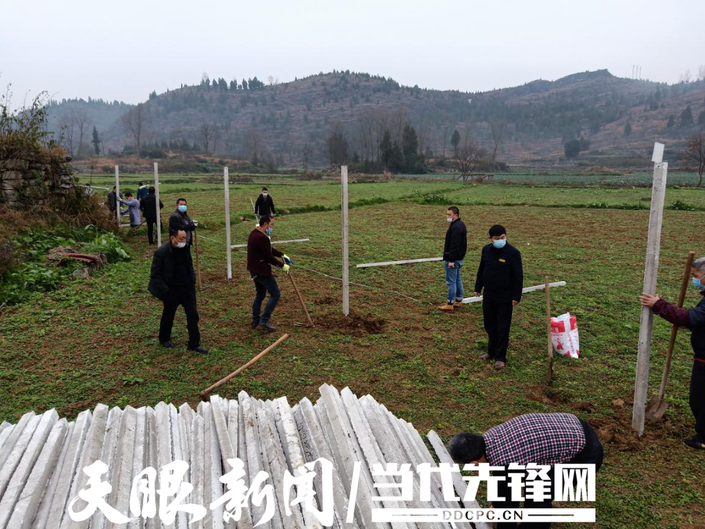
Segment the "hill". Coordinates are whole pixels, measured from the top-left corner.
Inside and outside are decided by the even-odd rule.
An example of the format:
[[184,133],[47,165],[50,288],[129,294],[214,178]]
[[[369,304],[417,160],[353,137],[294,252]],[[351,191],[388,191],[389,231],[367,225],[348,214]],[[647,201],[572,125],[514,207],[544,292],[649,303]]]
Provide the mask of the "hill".
[[[416,132],[419,151],[428,157],[451,156],[453,132],[457,129],[461,145],[468,137],[500,160],[512,163],[555,163],[564,156],[564,143],[580,139],[581,155],[603,165],[647,156],[656,140],[666,142],[671,157],[684,146],[686,138],[705,123],[705,80],[673,85],[615,77],[606,70],[574,74],[555,81],[536,80],[521,86],[478,93],[433,90],[402,86],[392,79],[362,73],[338,72],[316,75],[286,83],[263,83],[256,78],[239,82],[204,78],[200,84],[149,96],[148,100],[136,107],[117,102],[71,100],[49,105],[51,130],[57,130],[62,122],[69,131],[73,114],[72,151],[77,156],[75,114],[85,115],[101,136],[104,150],[135,152],[139,138],[140,154],[158,156],[164,151],[184,152],[195,151],[234,156],[288,166],[326,165],[330,164],[330,138],[336,135],[348,160],[378,160],[379,146],[386,131],[402,146],[404,124],[411,124]],[[82,155],[92,148],[84,132]]]

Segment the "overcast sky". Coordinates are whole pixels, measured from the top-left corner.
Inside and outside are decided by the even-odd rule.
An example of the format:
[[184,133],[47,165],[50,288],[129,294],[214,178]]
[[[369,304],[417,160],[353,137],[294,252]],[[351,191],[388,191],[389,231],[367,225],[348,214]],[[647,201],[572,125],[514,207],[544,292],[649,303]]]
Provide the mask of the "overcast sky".
[[644,79],[674,83],[689,69],[695,79],[700,65],[705,64],[705,9],[703,0],[673,0],[669,2],[646,0],[585,0],[577,3],[564,0],[429,1],[239,0],[102,1],[92,0],[0,0],[0,87],[12,82],[15,102],[44,90],[54,98],[92,97],[136,103],[145,100],[153,89],[160,92],[199,82],[204,72],[212,78],[274,77],[283,82],[320,72],[349,69],[392,77],[402,84],[444,90],[478,91],[518,85],[538,78],[553,80],[572,73],[607,68],[616,76],[631,77],[633,64],[641,65]]

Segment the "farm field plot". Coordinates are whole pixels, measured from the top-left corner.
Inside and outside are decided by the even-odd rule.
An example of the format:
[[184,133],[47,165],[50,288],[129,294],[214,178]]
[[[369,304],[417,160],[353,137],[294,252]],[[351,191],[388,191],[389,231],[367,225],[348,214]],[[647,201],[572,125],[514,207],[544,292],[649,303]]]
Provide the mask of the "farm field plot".
[[[153,405],[160,401],[198,403],[198,392],[239,366],[286,331],[291,339],[218,392],[233,399],[241,389],[262,400],[287,395],[291,401],[315,397],[321,383],[350,387],[358,395],[369,393],[396,415],[410,421],[423,434],[433,428],[446,439],[460,430],[483,431],[519,413],[565,411],[577,414],[597,427],[607,455],[597,483],[597,517],[600,527],[695,527],[705,524],[705,488],[702,483],[703,457],[681,444],[692,428],[687,392],[692,358],[686,331],[679,335],[667,397],[669,408],[665,421],[649,426],[641,440],[631,436],[631,407],[639,323],[638,295],[641,289],[649,210],[593,209],[549,206],[598,202],[648,205],[649,189],[562,188],[490,185],[470,186],[453,181],[362,183],[350,185],[350,223],[350,264],[440,256],[446,227],[444,196],[459,204],[478,202],[486,205],[459,207],[468,228],[468,253],[461,273],[468,293],[472,290],[480,249],[486,242],[488,227],[499,222],[507,228],[509,241],[522,251],[526,286],[542,283],[545,276],[569,285],[552,291],[553,315],[569,311],[578,317],[582,356],[578,361],[558,357],[554,384],[546,387],[545,296],[540,292],[527,294],[515,311],[507,369],[498,373],[477,358],[486,345],[480,304],[465,305],[460,313],[444,314],[434,309],[446,295],[441,263],[351,270],[351,316],[345,319],[341,312],[340,253],[340,185],[330,181],[302,182],[275,177],[231,185],[232,243],[244,243],[254,224],[248,202],[267,184],[279,209],[297,212],[277,217],[272,240],[310,238],[311,242],[282,247],[295,261],[293,271],[317,327],[308,330],[294,324],[305,320],[289,280],[277,273],[283,296],[272,321],[279,332],[265,337],[249,327],[253,287],[245,266],[245,250],[233,251],[233,280],[227,281],[222,185],[202,177],[178,184],[163,176],[164,221],[179,195],[188,198],[191,217],[200,220],[199,239],[204,289],[198,294],[203,344],[212,351],[205,356],[186,351],[185,318],[180,310],[173,329],[177,349],[162,349],[155,338],[162,305],[146,292],[153,249],[146,244],[146,228],[124,233],[134,259],[111,266],[87,280],[70,282],[59,290],[0,312],[0,420],[16,421],[27,410],[41,411],[54,407],[69,418],[99,402],[112,406]],[[686,251],[704,254],[703,212],[667,210],[664,219],[658,292],[668,300],[676,300]],[[670,326],[658,318],[654,327],[650,388],[657,390]],[[705,209],[705,192],[697,189],[668,189],[665,205],[678,201]],[[130,174],[123,187],[135,191],[138,177]],[[697,303],[695,290],[689,290],[686,307]],[[417,203],[426,196],[433,204]],[[306,210],[320,204],[323,211]]]

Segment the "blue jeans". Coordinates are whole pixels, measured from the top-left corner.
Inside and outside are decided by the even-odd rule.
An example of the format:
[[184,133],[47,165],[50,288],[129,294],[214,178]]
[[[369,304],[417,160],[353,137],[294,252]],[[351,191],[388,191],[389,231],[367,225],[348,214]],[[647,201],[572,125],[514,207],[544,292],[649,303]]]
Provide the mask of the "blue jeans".
[[463,264],[462,259],[458,261],[454,261],[454,267],[452,268],[448,267],[449,261],[444,261],[446,283],[448,286],[448,303],[452,304],[457,300],[462,301],[464,292],[463,289],[463,285],[461,277],[461,269]]
[[[256,288],[256,294],[252,308],[252,313],[253,323],[264,324],[269,321],[276,306],[280,298],[280,291],[277,283],[274,277],[253,276],[253,280]],[[265,308],[264,313],[260,316],[261,307],[268,291],[270,298]]]

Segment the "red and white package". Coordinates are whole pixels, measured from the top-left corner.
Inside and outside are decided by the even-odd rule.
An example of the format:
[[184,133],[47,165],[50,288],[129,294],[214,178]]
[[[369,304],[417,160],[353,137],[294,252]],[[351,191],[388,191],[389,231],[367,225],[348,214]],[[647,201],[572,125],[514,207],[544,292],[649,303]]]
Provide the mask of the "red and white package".
[[579,348],[579,337],[576,316],[566,313],[555,318],[552,317],[550,321],[551,329],[551,337],[554,349],[557,353],[566,356],[573,358],[579,358],[580,351]]

